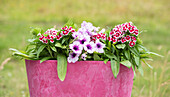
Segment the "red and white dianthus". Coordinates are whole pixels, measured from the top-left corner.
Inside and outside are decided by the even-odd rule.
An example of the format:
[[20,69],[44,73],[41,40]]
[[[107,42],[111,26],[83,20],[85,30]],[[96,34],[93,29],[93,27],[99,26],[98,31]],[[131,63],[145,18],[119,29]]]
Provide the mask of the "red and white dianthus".
[[110,32],[108,39],[107,37],[108,40],[113,42],[113,43],[117,42],[126,43],[124,42],[129,42],[129,46],[132,47],[136,44],[135,41],[136,43],[136,38],[139,34],[139,31],[136,26],[133,26],[132,22],[128,22],[130,23],[126,23],[115,26]]

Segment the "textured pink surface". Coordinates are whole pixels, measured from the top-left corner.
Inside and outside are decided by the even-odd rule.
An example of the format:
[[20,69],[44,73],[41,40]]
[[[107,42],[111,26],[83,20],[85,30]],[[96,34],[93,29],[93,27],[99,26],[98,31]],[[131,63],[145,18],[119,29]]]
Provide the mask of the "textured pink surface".
[[120,71],[118,75],[117,79],[114,78],[110,67],[110,63],[109,61],[106,65],[101,61],[83,61],[77,62],[73,64],[68,64],[68,66],[66,78],[63,82],[60,81],[57,75],[57,61],[55,60],[49,60],[44,62],[40,64],[40,61],[38,61],[26,60],[26,65],[28,80],[29,85],[30,97],[131,97],[131,92],[133,84],[133,77],[134,77],[133,73],[132,68],[130,69],[122,65],[120,65]]

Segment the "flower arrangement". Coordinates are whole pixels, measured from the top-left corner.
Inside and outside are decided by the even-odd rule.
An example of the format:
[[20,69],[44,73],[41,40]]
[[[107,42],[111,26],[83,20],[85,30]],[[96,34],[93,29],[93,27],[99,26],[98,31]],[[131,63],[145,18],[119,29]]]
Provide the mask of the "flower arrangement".
[[48,31],[44,31],[40,28],[32,28],[31,31],[32,35],[33,33],[33,38],[28,40],[29,41],[29,45],[27,46],[26,51],[20,51],[15,49],[9,48],[13,51],[13,55],[20,56],[23,58],[30,60],[40,60],[40,64],[41,63],[46,60],[57,60],[57,70],[59,79],[62,81],[66,78],[65,77],[67,69],[67,63],[74,63],[78,61],[88,60],[99,61],[103,61],[106,65],[107,61],[111,61],[111,67],[114,77],[116,78],[119,72],[120,64],[122,64],[129,68],[133,67],[132,68],[135,75],[135,69],[136,67],[143,76],[143,69],[142,71],[141,61],[142,61],[147,65],[152,68],[145,60],[150,60],[149,55],[153,54],[156,55],[161,56],[155,53],[151,52],[150,52],[143,46],[142,42],[139,37],[140,33],[141,34],[135,25],[131,22],[118,25],[112,28],[108,28],[106,31],[104,28],[100,30],[100,27],[97,27],[93,26],[93,24],[89,22],[83,21],[80,28],[77,27],[77,25],[70,21],[64,25],[61,29],[56,29],[55,27],[47,30]]

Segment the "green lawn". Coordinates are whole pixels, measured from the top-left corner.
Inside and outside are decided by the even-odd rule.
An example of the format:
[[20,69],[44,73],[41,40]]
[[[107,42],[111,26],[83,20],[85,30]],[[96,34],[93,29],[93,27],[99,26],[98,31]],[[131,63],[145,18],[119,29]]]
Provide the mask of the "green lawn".
[[[170,94],[170,44],[170,34],[169,30],[170,24],[170,16],[169,7],[170,1],[168,0],[125,0],[74,0],[0,0],[0,62],[0,66],[3,61],[9,57],[11,57],[11,52],[7,50],[10,48],[25,49],[26,41],[32,35],[29,33],[30,27],[42,27],[45,29],[56,25],[60,27],[65,23],[66,23],[69,18],[73,19],[75,23],[80,24],[84,20],[94,23],[94,25],[104,27],[108,26],[111,27],[115,26],[117,24],[132,21],[140,30],[144,30],[140,37],[143,41],[144,45],[151,51],[156,52],[164,56],[164,58],[161,58],[153,56],[154,61],[148,61],[154,67],[151,71],[147,66],[143,64],[144,72],[144,77],[137,73],[137,77],[134,81],[134,84],[132,92],[132,97],[168,97]],[[17,58],[13,58],[5,64],[4,69],[0,71],[0,97],[29,97],[28,86],[25,68],[24,61]]]

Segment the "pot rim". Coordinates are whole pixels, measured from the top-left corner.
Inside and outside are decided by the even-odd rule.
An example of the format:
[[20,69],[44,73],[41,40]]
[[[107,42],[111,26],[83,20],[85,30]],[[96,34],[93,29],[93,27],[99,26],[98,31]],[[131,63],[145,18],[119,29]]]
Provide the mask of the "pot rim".
[[[86,61],[78,61],[75,63],[80,62],[103,62],[104,64],[104,61],[95,61],[91,60],[93,61],[87,60],[89,61],[84,60]],[[46,61],[51,62],[57,62],[57,60],[46,60]],[[31,60],[25,59],[25,61],[41,61],[39,60]],[[110,62],[109,60],[107,63]],[[44,62],[45,62],[45,61],[44,61]]]
[[[75,63],[81,63],[81,62],[94,63],[97,62],[105,64],[104,61],[90,61],[89,59],[88,61],[77,61],[77,62],[75,62]],[[57,62],[57,60],[46,60],[46,61],[44,61],[44,62],[47,62],[48,61],[48,62]],[[25,61],[40,61],[40,60],[28,60],[28,59],[25,59]],[[107,62],[107,64],[110,63],[110,61]],[[69,63],[69,64],[74,64],[74,63]],[[42,62],[43,63],[43,62]],[[68,63],[68,62],[67,63]]]

